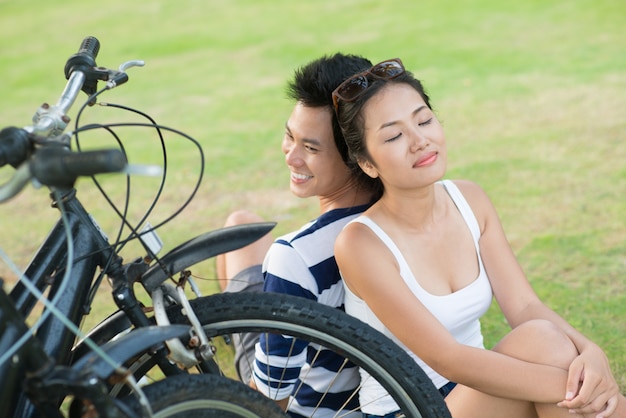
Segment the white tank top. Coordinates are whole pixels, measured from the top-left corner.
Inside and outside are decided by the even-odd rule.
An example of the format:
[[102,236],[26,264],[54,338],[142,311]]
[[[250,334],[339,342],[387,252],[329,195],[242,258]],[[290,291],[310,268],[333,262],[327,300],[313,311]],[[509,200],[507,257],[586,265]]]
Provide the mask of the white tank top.
[[[492,300],[492,290],[481,259],[478,242],[480,237],[480,229],[472,210],[456,185],[452,181],[444,180],[437,184],[442,184],[460,212],[472,234],[479,263],[479,273],[477,278],[469,285],[451,294],[440,296],[430,294],[419,285],[400,251],[391,239],[374,221],[363,215],[350,222],[359,222],[369,227],[386,245],[395,257],[400,267],[400,275],[413,293],[425,306],[450,332],[459,343],[478,348],[484,348],[479,318],[488,310]],[[344,283],[346,289],[345,308],[347,313],[369,324],[390,338],[404,349],[419,364],[438,389],[450,382],[431,368],[399,341],[382,323],[369,308],[365,302],[350,291]],[[383,396],[386,391],[372,379],[367,380],[368,374],[361,369],[363,386],[360,392],[360,405],[368,405],[363,411],[370,414],[381,415],[398,410],[398,405],[388,396]]]

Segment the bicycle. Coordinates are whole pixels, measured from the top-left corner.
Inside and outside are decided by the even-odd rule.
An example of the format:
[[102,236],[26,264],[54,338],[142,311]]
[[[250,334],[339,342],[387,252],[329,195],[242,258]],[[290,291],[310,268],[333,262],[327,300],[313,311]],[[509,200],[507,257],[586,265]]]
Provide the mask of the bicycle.
[[[96,38],[85,38],[78,52],[68,60],[65,70],[68,82],[56,106],[43,105],[36,113],[33,125],[25,128],[5,128],[0,133],[0,165],[11,164],[16,170],[14,176],[0,187],[0,201],[6,201],[22,189],[31,178],[50,188],[54,204],[62,213],[59,221],[25,272],[9,294],[4,289],[4,282],[0,280],[0,374],[4,387],[0,394],[0,415],[16,417],[63,417],[62,402],[69,398],[68,416],[139,417],[167,417],[190,413],[205,417],[220,416],[263,417],[284,416],[274,403],[244,385],[216,375],[174,376],[141,388],[123,365],[138,353],[152,350],[170,339],[190,335],[191,327],[182,325],[141,327],[117,339],[98,346],[88,339],[83,342],[90,348],[79,360],[71,361],[71,351],[81,318],[87,313],[92,300],[90,289],[98,286],[102,276],[94,274],[98,266],[113,277],[120,278],[128,273],[119,256],[77,199],[73,185],[77,177],[121,171],[127,168],[126,156],[118,149],[71,152],[69,145],[69,136],[62,134],[68,122],[66,113],[81,90],[89,93],[91,103],[95,96],[96,80],[107,80],[107,90],[127,80],[125,69],[135,63],[123,64],[118,71],[95,66],[99,43]],[[108,390],[110,380],[121,382],[131,388],[127,396],[116,398]],[[25,321],[38,301],[45,305],[44,312],[31,328]],[[48,299],[42,294],[46,287],[49,292]],[[168,398],[162,396],[164,390],[168,391]]]
[[[202,296],[195,285],[190,268],[219,254],[239,248],[268,233],[275,226],[272,222],[224,228],[208,232],[178,246],[162,257],[157,257],[160,240],[153,227],[141,231],[130,225],[131,236],[111,246],[75,196],[71,180],[64,180],[66,193],[61,201],[71,214],[72,239],[82,250],[74,257],[73,272],[77,295],[81,295],[81,302],[63,306],[66,315],[77,323],[88,308],[95,290],[106,275],[111,283],[113,299],[120,309],[87,334],[88,339],[79,339],[70,351],[73,338],[68,336],[51,344],[48,350],[60,363],[74,367],[93,357],[89,341],[99,346],[111,344],[121,336],[155,324],[166,327],[176,324],[190,324],[193,330],[189,335],[172,338],[120,360],[137,381],[154,381],[146,387],[146,393],[159,393],[151,388],[166,387],[162,382],[183,381],[198,372],[229,377],[232,381],[238,378],[228,372],[228,363],[232,362],[232,336],[239,333],[274,332],[310,342],[309,356],[316,359],[316,353],[328,349],[341,353],[347,358],[344,370],[360,366],[383,385],[408,417],[450,417],[443,400],[428,378],[406,353],[387,338],[363,323],[338,310],[300,298],[267,294],[223,294]],[[41,289],[46,288],[51,280],[65,271],[64,265],[66,246],[61,233],[64,222],[59,221],[27,269],[25,274]],[[82,67],[83,72],[94,75],[87,92],[89,104],[95,99],[97,80],[117,83],[127,78],[114,71],[104,72],[91,61]],[[117,253],[119,246],[140,236],[147,254],[124,264]],[[31,311],[35,300],[18,284],[10,295],[25,314]],[[130,389],[125,385],[110,381],[106,391],[117,399],[127,399]],[[144,306],[135,295],[134,284],[140,284],[149,296],[152,306]],[[353,395],[346,402],[346,414],[358,408],[358,385]],[[75,133],[102,128],[111,129],[120,125],[96,125],[75,128]],[[191,287],[195,297],[189,300],[186,294],[186,286]],[[309,416],[323,416],[314,407]],[[49,326],[38,331],[54,334]],[[125,212],[119,211],[119,216],[125,221]],[[55,294],[53,280],[50,294]],[[331,396],[332,388],[327,388],[327,395]],[[153,121],[145,126],[158,126]]]

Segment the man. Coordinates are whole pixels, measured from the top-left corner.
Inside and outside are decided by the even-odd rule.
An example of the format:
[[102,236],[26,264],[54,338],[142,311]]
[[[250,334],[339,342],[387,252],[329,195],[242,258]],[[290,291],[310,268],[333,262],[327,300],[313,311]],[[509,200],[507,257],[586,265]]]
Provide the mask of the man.
[[[273,241],[269,234],[245,248],[217,257],[217,273],[224,292],[253,291],[279,292],[306,298],[343,310],[344,290],[333,252],[334,240],[346,223],[364,211],[380,194],[368,176],[355,177],[350,169],[348,152],[334,112],[331,93],[341,82],[350,76],[371,67],[369,60],[353,55],[336,54],[313,61],[297,70],[288,86],[288,96],[297,102],[286,124],[282,148],[290,175],[290,190],[298,197],[318,197],[320,216],[300,228]],[[314,367],[315,373],[308,372],[302,383],[298,378],[301,367],[308,367],[304,359],[297,364],[290,360],[287,372],[267,373],[270,353],[274,362],[292,343],[291,339],[281,336],[272,336],[268,342],[262,334],[256,348],[256,362],[252,358],[257,335],[246,335],[244,339],[245,350],[238,350],[235,360],[241,379],[285,406],[295,386],[304,385],[288,405],[291,416],[310,416],[314,408],[318,417],[327,412],[332,416],[343,404],[359,383],[357,367],[351,367],[341,372],[341,378],[337,380],[337,370],[332,369],[333,360],[337,355],[327,350],[323,352],[325,367]],[[226,222],[226,226],[262,221],[257,215],[244,211],[232,213]],[[334,395],[324,397],[319,408],[317,404],[321,394],[314,389],[328,388],[334,379],[331,390]],[[291,356],[305,350],[306,346],[297,345],[291,349]],[[279,380],[283,382],[277,390],[271,386]]]

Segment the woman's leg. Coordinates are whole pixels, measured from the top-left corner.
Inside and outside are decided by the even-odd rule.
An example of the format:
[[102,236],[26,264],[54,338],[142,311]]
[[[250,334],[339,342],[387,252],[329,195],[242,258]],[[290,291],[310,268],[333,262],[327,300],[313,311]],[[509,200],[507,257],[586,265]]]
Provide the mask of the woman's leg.
[[[569,365],[578,354],[574,345],[568,337],[557,327],[547,321],[537,320],[528,322],[517,327],[508,334],[495,346],[493,350],[519,359],[540,364],[547,364],[567,370]],[[488,418],[492,417],[523,418],[556,418],[578,416],[570,414],[568,410],[549,404],[538,404],[510,399],[495,397],[458,384],[446,399],[449,408],[454,418]]]

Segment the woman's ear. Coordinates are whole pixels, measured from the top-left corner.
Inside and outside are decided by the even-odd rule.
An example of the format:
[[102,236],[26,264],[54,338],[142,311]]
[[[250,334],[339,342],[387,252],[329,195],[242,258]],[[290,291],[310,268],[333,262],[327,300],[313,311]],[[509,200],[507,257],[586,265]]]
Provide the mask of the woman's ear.
[[359,160],[358,163],[360,167],[368,176],[372,178],[376,178],[378,177],[378,173],[376,169],[373,165],[369,160]]

